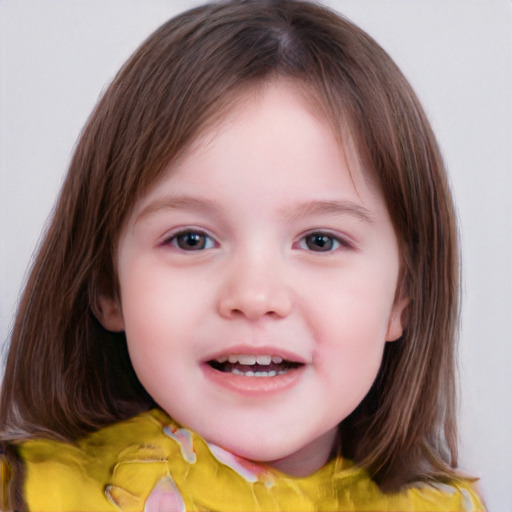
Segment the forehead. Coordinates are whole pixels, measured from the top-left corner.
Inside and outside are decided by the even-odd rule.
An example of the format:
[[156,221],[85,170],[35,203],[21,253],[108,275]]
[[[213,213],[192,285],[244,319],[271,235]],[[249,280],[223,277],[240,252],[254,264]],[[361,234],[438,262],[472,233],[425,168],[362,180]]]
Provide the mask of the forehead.
[[[327,155],[335,151],[346,167],[354,183],[364,178],[366,185],[373,189],[373,181],[369,173],[362,168],[352,133],[352,127],[341,119],[331,110],[314,87],[302,81],[283,77],[274,78],[243,86],[227,95],[215,109],[196,135],[170,163],[149,190],[154,190],[162,180],[182,175],[192,162],[206,156],[212,147],[224,143],[230,156],[230,161],[234,166],[236,157],[249,159],[258,155],[265,140],[273,137],[276,144],[282,142],[282,152],[276,166],[286,166],[290,148],[285,145],[291,141],[298,147],[314,144],[307,129],[311,127],[318,136],[314,145],[317,150]],[[242,132],[227,133],[234,124],[244,128]],[[243,173],[244,166],[240,166],[240,177]]]
[[326,202],[340,200],[334,190],[343,190],[343,200],[363,203],[370,196],[366,180],[358,164],[357,156],[349,144],[344,144],[333,128],[329,118],[319,109],[317,100],[303,87],[289,81],[280,80],[263,84],[240,93],[221,116],[202,130],[180,157],[169,165],[163,177],[137,205],[135,214],[139,213],[160,196],[180,196],[204,195],[203,199],[209,199],[215,194],[218,199],[227,198],[233,190],[244,191],[249,187],[253,192],[251,201],[261,207],[270,205],[271,198],[293,200],[304,203],[313,199]]

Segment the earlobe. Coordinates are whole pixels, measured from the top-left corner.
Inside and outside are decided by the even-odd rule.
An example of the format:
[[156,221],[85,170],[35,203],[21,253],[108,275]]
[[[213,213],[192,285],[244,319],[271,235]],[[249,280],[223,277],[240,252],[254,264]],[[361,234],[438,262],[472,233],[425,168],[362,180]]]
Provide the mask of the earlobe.
[[98,320],[105,329],[114,332],[120,332],[124,330],[124,324],[121,306],[118,300],[108,296],[100,294],[97,299],[97,305],[94,312]]
[[390,314],[386,336],[386,341],[392,342],[397,340],[402,336],[404,329],[405,320],[404,322],[405,315],[405,310],[409,302],[409,298],[402,298],[396,301]]

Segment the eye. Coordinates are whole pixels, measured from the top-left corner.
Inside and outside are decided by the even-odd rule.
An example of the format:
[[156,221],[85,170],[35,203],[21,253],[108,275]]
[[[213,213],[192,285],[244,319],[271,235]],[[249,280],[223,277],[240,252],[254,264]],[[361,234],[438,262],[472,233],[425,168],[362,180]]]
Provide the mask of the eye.
[[185,230],[174,234],[164,242],[183,251],[201,251],[215,247],[215,242],[212,237],[202,231],[189,229],[191,230]]
[[348,243],[333,235],[322,232],[312,232],[303,237],[299,242],[299,248],[316,252],[328,252],[333,251],[343,246],[348,246]]

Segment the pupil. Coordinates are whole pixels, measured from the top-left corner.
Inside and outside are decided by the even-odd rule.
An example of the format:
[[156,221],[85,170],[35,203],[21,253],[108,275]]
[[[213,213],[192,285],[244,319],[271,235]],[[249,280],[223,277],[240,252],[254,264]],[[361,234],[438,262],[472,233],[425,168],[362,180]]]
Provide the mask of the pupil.
[[320,234],[312,234],[307,237],[306,242],[309,249],[319,251],[327,251],[333,248],[333,242],[332,238],[326,235]]
[[205,236],[198,233],[189,232],[191,233],[184,233],[178,237],[178,244],[180,248],[185,249],[189,249],[198,250],[203,248],[205,244]]

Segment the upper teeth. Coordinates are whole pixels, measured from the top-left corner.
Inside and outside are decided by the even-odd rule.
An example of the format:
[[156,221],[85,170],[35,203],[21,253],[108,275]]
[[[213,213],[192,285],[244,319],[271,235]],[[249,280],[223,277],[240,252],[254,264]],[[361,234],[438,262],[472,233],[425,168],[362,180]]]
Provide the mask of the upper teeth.
[[279,364],[283,362],[283,358],[279,356],[262,355],[254,356],[256,355],[238,354],[234,354],[232,355],[220,357],[216,359],[219,363],[223,363],[229,361],[229,363],[234,364],[238,363],[244,365],[269,365],[272,363]]

